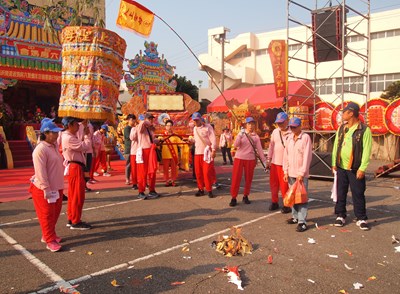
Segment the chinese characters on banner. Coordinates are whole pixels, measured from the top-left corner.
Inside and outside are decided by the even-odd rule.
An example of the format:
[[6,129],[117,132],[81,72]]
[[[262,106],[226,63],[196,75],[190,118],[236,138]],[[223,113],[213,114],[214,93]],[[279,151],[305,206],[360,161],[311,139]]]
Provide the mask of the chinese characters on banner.
[[151,32],[154,20],[154,16],[153,12],[148,9],[135,1],[129,0],[121,0],[120,7],[117,20],[116,22],[120,27],[129,29],[145,37],[149,36]]
[[367,116],[367,121],[373,135],[382,135],[386,134],[389,130],[385,123],[385,111],[389,104],[390,103],[386,100],[378,98],[370,99],[367,104],[367,109],[365,104],[360,109],[362,113],[366,112]]
[[287,96],[288,76],[287,51],[286,40],[272,40],[268,47],[268,54],[269,54],[273,70],[274,80],[275,83],[276,97],[279,98]]

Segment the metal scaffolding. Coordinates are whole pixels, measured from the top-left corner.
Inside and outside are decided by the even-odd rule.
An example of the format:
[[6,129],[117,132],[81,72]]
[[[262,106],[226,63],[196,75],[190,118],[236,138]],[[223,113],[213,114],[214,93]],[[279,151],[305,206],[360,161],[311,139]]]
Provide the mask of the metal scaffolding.
[[[312,118],[312,129],[308,131],[313,141],[313,157],[320,161],[330,171],[331,164],[321,157],[321,150],[329,152],[335,135],[335,131],[321,131],[316,129],[316,106],[321,88],[330,89],[328,83],[335,79],[338,83],[331,85],[333,98],[332,104],[339,104],[343,105],[345,101],[352,100],[349,96],[364,100],[365,110],[369,99],[369,92],[370,26],[370,0],[317,0],[313,1],[307,0],[287,0],[287,34],[288,56],[288,80],[302,80],[309,81],[314,87],[312,95],[298,98],[313,99],[313,109],[308,113],[297,113],[297,115],[307,115]],[[336,14],[340,22],[336,23],[337,29],[337,34],[341,39],[336,42],[320,33],[320,28],[312,21],[318,13]],[[323,61],[315,60],[316,39],[325,46],[337,51],[338,57],[336,61]],[[351,68],[346,63],[346,59],[352,58]],[[297,95],[288,93],[288,97]],[[352,17],[350,23],[348,17]],[[288,112],[288,104],[285,108]],[[320,26],[324,25],[323,21]]]

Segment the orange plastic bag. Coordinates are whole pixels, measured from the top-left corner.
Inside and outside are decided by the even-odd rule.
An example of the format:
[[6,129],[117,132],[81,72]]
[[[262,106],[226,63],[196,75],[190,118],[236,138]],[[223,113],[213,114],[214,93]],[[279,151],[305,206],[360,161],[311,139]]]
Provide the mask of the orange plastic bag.
[[283,202],[284,206],[289,207],[293,207],[293,206],[295,203],[295,195],[297,190],[297,186],[298,182],[296,181],[288,190],[284,197]]
[[306,203],[308,200],[307,192],[305,188],[304,183],[303,181],[296,180],[296,181],[295,185],[297,182],[296,188],[294,200],[294,204],[297,204]]

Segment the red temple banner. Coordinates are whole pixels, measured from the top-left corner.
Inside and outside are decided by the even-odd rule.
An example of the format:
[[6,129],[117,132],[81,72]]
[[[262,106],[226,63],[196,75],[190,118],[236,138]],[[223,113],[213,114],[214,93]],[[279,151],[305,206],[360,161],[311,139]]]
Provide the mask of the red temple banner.
[[273,70],[274,80],[276,93],[276,97],[279,98],[287,96],[288,89],[288,67],[287,46],[285,40],[272,40],[268,47],[268,54],[269,54]]
[[316,115],[315,129],[321,131],[333,131],[334,129],[332,122],[332,117],[333,109],[334,109],[333,105],[327,102],[320,102],[316,104],[315,117]]
[[129,0],[121,0],[120,7],[117,20],[116,22],[118,26],[131,30],[143,36],[148,37],[151,33],[154,20],[154,13],[145,7],[135,1]]
[[386,109],[385,116],[385,123],[392,134],[399,136],[400,134],[400,99],[396,99],[390,103]]
[[376,98],[377,99],[372,99],[368,101],[367,106],[367,110],[365,105],[361,107],[360,111],[367,114],[367,121],[373,135],[377,136],[386,134],[389,130],[385,123],[385,113],[386,109],[389,104],[387,100]]

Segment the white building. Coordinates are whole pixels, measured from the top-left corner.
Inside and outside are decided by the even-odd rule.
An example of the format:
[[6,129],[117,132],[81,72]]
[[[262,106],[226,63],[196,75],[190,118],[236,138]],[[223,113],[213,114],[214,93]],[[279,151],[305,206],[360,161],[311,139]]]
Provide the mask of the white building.
[[[259,34],[249,33],[241,34],[225,43],[224,51],[225,69],[224,90],[270,84],[274,82],[271,64],[267,51],[268,46],[271,40],[282,39],[287,40],[287,30],[283,29]],[[353,100],[363,105],[365,97],[378,98],[382,93],[392,82],[400,80],[400,9],[370,14],[370,48],[369,55],[370,93],[363,97],[357,97],[357,95],[345,94],[344,100]],[[341,93],[342,79],[343,74],[345,87],[356,88],[360,92],[367,93],[365,82],[355,77],[349,72],[341,73],[342,61],[331,61],[318,63],[318,72],[314,75],[314,65],[302,62],[289,63],[289,71],[297,76],[312,79],[316,78],[317,85],[323,85],[317,88],[318,95],[323,99],[336,105],[341,102],[336,93]],[[198,56],[201,62],[221,88],[222,49],[219,40],[214,38],[222,28],[216,28],[208,30],[208,53]],[[289,56],[296,50],[297,57],[314,63],[313,46],[303,46],[292,41],[289,44]],[[347,47],[364,54],[368,54],[366,39],[348,31]],[[312,37],[309,30],[302,26],[289,28],[289,35],[305,43],[311,44]],[[345,66],[356,72],[365,70],[360,58],[348,52],[344,60]],[[209,81],[209,87],[200,89],[198,98],[212,101],[220,95],[214,84]],[[358,23],[361,17],[347,17],[347,24]],[[364,22],[358,25],[357,30],[367,32],[368,22]]]

